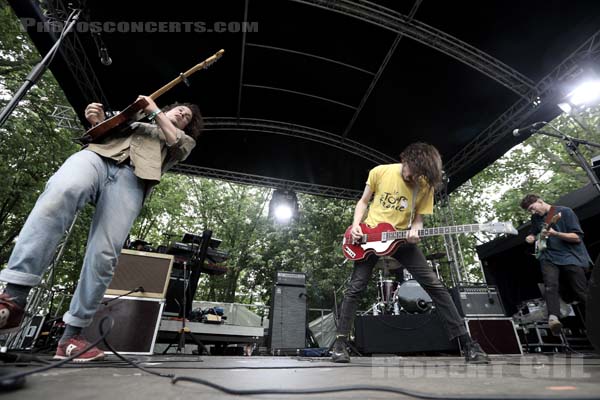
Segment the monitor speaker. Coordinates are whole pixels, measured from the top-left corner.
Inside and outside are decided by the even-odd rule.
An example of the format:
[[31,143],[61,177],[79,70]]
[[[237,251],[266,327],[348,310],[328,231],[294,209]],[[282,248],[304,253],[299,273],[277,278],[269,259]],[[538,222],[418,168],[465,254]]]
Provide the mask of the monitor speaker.
[[[124,354],[141,354],[152,355],[159,327],[164,301],[159,299],[127,297],[110,296],[106,295],[94,317],[91,325],[84,329],[83,333],[88,340],[92,342],[100,338],[100,323],[104,317],[108,316],[113,319],[114,323],[106,339],[115,350]],[[97,346],[106,351],[108,350],[103,341]],[[102,329],[108,329],[111,324],[105,323]]]
[[132,291],[139,287],[143,287],[144,291],[128,294],[128,296],[150,298],[165,298],[173,261],[173,255],[145,252],[130,250],[122,250],[121,254],[118,261],[113,278],[106,292],[107,295],[122,295]]
[[521,343],[513,322],[512,318],[505,317],[503,318],[465,318],[466,325],[471,337],[479,343],[484,351],[489,354],[522,354],[522,348]]

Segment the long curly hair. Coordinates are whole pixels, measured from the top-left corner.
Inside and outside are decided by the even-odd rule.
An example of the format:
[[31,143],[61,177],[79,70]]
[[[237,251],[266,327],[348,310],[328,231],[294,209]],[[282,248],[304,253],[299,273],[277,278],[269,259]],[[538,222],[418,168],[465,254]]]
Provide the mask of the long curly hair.
[[189,108],[192,113],[192,117],[190,121],[184,129],[183,129],[186,134],[196,140],[200,135],[204,126],[204,122],[199,108],[196,104],[188,103],[180,103],[176,102],[162,108],[162,112],[167,112],[172,109],[179,106],[184,106]]
[[435,189],[442,183],[442,160],[439,151],[432,145],[422,142],[415,142],[406,147],[401,153],[400,156],[401,162],[408,165],[415,178],[424,178],[430,187]]

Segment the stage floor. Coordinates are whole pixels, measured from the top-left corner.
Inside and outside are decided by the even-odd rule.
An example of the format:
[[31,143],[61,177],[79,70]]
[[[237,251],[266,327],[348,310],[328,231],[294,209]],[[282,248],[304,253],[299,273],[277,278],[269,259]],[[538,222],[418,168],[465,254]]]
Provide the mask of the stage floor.
[[[236,390],[287,389],[306,389],[359,386],[390,387],[442,398],[533,398],[558,399],[579,398],[600,399],[600,356],[591,354],[541,354],[521,356],[494,356],[490,365],[467,365],[460,357],[402,357],[396,356],[354,357],[351,364],[333,364],[326,358],[266,357],[259,356],[243,357],[178,355],[128,356],[151,371],[201,379]],[[84,364],[70,364],[29,376],[23,389],[2,394],[4,399],[42,399],[46,400],[71,399],[219,399],[241,398],[242,396],[227,394],[200,384],[184,381],[172,384],[170,379],[152,375],[130,366],[111,355],[106,361]],[[254,395],[250,398],[288,399],[313,398],[383,399],[390,398],[412,398],[394,393],[363,390],[334,393],[306,395]],[[44,364],[35,360],[30,366],[0,365],[15,371],[25,371]],[[50,357],[39,356],[42,362]]]

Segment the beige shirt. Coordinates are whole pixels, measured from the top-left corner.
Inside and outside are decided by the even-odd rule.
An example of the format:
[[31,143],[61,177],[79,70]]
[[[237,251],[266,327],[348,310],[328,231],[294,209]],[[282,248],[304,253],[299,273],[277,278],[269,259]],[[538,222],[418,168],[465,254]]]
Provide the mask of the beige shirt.
[[100,143],[92,143],[86,148],[104,157],[113,159],[118,163],[124,162],[129,158],[134,168],[135,175],[142,179],[159,182],[163,174],[177,163],[186,159],[196,144],[195,140],[181,130],[177,131],[177,141],[172,146],[167,145],[165,137],[162,131],[157,125],[148,123],[134,122],[130,127],[119,133],[115,133]]

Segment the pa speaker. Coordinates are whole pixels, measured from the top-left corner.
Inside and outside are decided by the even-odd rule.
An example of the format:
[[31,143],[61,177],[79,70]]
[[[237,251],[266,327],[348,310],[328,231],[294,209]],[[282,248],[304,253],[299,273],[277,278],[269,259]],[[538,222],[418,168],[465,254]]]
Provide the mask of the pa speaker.
[[106,292],[107,295],[123,295],[137,288],[142,287],[144,291],[129,294],[127,296],[153,298],[164,298],[167,288],[173,262],[173,256],[165,254],[153,253],[130,250],[122,250],[113,278]]
[[[92,342],[100,338],[100,323],[104,317],[109,316],[115,321],[106,339],[116,351],[125,354],[141,354],[152,355],[159,327],[164,301],[157,299],[127,297],[105,296],[93,319],[92,324],[83,330],[83,334]],[[104,351],[108,350],[103,341],[97,346]],[[103,330],[108,330],[111,326],[106,321],[103,326]]]
[[306,340],[307,322],[306,318],[307,304],[306,287],[296,286],[276,285],[273,290],[272,297],[272,304],[269,319],[270,347],[272,352],[279,353],[291,353],[295,354],[296,349],[301,349],[306,347]]
[[355,319],[356,347],[359,351],[366,354],[381,353],[404,353],[427,352],[458,352],[458,344],[448,339],[443,322],[435,310],[433,312],[421,314],[382,315],[374,316],[360,316]]

